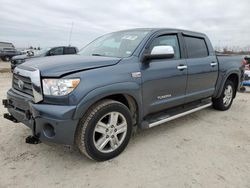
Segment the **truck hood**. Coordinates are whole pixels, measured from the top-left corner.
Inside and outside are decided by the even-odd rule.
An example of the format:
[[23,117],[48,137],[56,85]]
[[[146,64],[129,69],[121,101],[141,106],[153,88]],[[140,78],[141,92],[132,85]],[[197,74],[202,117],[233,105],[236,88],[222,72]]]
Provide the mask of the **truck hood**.
[[46,77],[60,77],[66,74],[85,70],[114,65],[118,63],[121,59],[122,58],[109,57],[97,56],[93,56],[71,55],[63,55],[61,56],[52,56],[48,57],[36,58],[30,60],[20,65],[20,69],[22,65],[23,66],[32,67],[36,68],[40,70],[41,76]]

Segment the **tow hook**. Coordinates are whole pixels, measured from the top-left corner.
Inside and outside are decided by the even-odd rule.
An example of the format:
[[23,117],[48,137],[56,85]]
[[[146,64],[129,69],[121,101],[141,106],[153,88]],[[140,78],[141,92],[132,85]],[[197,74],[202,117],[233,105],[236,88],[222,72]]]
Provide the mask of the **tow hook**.
[[36,136],[31,135],[26,138],[26,143],[31,144],[37,144],[41,143],[40,139]]
[[32,123],[32,135],[28,136],[25,141],[27,142],[25,143],[32,144],[37,144],[41,143],[41,140],[39,139],[40,135],[39,132],[37,135],[36,132],[36,124],[34,119],[33,118],[33,117],[30,118],[33,120]]
[[18,120],[11,115],[7,113],[4,113],[4,117],[3,115],[4,118],[9,120],[15,123],[18,123]]
[[6,108],[10,107],[8,106],[10,105],[8,100],[7,99],[3,99],[2,101],[2,105]]

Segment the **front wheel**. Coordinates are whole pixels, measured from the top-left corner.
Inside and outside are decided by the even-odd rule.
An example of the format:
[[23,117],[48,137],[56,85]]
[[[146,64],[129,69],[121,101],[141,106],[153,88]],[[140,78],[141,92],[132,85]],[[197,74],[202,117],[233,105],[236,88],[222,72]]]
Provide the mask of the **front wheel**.
[[231,106],[233,101],[235,90],[236,89],[234,84],[231,80],[227,80],[223,88],[223,91],[219,98],[214,98],[213,101],[213,107],[216,109],[223,111],[228,110]]
[[126,147],[130,139],[132,131],[132,118],[129,109],[123,104],[119,102],[111,100],[103,100],[92,106],[80,122],[76,134],[76,143],[81,153],[85,154],[89,158],[94,160],[101,161],[107,160],[115,157],[121,153]]

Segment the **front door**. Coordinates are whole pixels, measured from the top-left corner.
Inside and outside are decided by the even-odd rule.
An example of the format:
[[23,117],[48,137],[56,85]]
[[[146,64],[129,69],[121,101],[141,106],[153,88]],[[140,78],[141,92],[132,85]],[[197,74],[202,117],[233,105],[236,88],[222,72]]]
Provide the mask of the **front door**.
[[173,34],[169,35],[163,35],[156,37],[153,41],[150,46],[149,51],[151,51],[154,46],[165,45],[169,45],[173,47],[175,52],[174,58],[170,59],[156,59],[152,60],[146,64],[142,62],[141,74],[142,72],[142,90],[144,109],[144,116],[156,112],[175,106],[182,104],[185,100],[185,94],[187,79],[187,74],[186,63],[185,59],[181,58],[180,48],[178,38],[178,36]]

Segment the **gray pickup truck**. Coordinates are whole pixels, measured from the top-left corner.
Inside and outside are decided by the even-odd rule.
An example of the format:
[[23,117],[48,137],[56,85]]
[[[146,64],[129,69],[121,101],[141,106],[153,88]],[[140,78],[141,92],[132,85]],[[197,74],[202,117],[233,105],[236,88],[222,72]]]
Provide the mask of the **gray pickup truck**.
[[16,67],[13,74],[13,84],[7,95],[7,99],[3,100],[3,104],[8,110],[4,117],[14,122],[21,122],[31,128],[33,134],[25,140],[29,143],[52,142],[67,145],[77,146],[81,153],[92,159],[101,161],[110,159],[120,154],[126,147],[130,139],[132,131],[137,128],[147,129],[210,106],[223,111],[229,109],[235,97],[243,75],[242,57],[233,56],[216,56],[208,37],[202,33],[173,29],[134,29],[110,33],[98,38],[86,46],[76,55],[56,56],[39,58],[35,58]]

